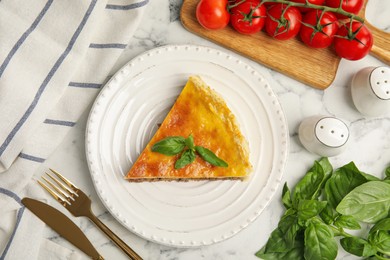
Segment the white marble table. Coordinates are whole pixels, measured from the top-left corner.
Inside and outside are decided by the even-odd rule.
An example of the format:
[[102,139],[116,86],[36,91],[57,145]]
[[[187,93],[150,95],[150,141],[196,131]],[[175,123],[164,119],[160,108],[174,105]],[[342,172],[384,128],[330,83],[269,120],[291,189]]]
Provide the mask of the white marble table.
[[[290,134],[290,152],[285,168],[283,181],[293,186],[319,156],[310,153],[300,144],[297,131],[300,123],[306,117],[319,114],[332,115],[343,119],[350,124],[351,138],[347,150],[339,156],[329,158],[334,167],[339,167],[353,160],[361,170],[377,175],[383,174],[383,170],[390,162],[390,116],[367,118],[361,115],[354,107],[350,93],[350,79],[361,67],[385,65],[370,55],[362,60],[354,62],[341,61],[335,81],[329,88],[324,91],[314,89],[247,59],[241,58],[256,68],[268,81],[277,95],[285,112]],[[214,245],[190,249],[177,249],[149,242],[135,235],[120,225],[103,206],[95,192],[86,162],[84,142],[85,129],[88,112],[87,110],[54,154],[42,165],[42,169],[53,168],[66,173],[69,178],[76,180],[80,187],[90,195],[93,201],[93,209],[101,220],[137,251],[145,259],[257,259],[253,254],[265,244],[271,232],[276,226],[284,209],[280,200],[281,186],[277,191],[271,202],[257,219],[246,228],[230,239]],[[113,70],[113,73],[135,56],[154,47],[176,43],[198,44],[226,50],[185,30],[180,23],[179,16],[181,1],[177,0],[163,1],[150,1],[141,25],[130,44]],[[74,221],[83,229],[101,254],[107,259],[127,259],[125,255],[86,219],[79,218]],[[385,30],[390,31],[390,1],[371,0],[367,10],[367,17],[370,22]],[[76,249],[49,229],[47,229],[46,236],[55,242],[74,250]],[[340,249],[338,259],[357,259]],[[68,215],[61,206],[51,203]]]

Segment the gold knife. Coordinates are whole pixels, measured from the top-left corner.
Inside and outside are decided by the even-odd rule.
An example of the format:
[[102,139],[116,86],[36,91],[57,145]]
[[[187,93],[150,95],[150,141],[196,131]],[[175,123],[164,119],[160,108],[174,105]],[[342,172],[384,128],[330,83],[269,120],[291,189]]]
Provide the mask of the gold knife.
[[29,198],[23,198],[22,203],[39,218],[50,227],[60,235],[78,248],[93,259],[98,260],[105,260],[97,251],[79,227],[66,216],[58,210],[53,207],[46,204],[37,200]]

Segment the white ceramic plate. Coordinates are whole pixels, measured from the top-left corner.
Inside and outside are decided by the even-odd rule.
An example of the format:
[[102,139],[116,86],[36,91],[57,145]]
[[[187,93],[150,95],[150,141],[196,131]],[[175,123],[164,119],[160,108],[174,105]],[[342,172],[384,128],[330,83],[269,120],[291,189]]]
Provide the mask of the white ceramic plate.
[[[232,236],[250,224],[263,210],[271,199],[282,179],[282,175],[288,151],[288,131],[284,115],[276,96],[267,82],[258,72],[235,56],[222,51],[206,47],[189,45],[171,45],[150,50],[133,59],[114,75],[101,91],[93,106],[88,120],[86,138],[86,148],[88,164],[96,190],[103,203],[117,220],[127,228],[142,237],[157,243],[178,247],[190,247],[213,244]],[[255,170],[247,181],[227,181],[159,182],[131,183],[124,180],[125,175],[167,114],[191,74],[200,75],[208,85],[220,93],[237,118],[243,133],[249,142],[250,158]]]

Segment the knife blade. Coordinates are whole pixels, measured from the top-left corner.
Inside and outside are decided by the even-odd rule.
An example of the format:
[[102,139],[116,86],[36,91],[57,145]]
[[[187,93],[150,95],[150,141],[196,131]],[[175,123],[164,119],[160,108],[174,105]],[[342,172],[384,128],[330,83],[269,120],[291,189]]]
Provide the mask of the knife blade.
[[49,205],[34,199],[30,198],[23,198],[22,203],[33,213],[51,228],[55,231],[60,235],[93,259],[100,260],[105,260],[97,251],[80,228],[65,215],[61,212],[53,207]]

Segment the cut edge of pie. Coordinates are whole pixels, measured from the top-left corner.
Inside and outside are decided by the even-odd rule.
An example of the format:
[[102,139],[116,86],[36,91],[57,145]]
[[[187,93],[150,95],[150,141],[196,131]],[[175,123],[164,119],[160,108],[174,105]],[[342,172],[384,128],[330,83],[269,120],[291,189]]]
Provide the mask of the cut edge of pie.
[[[249,159],[249,146],[247,141],[241,132],[235,116],[230,110],[223,99],[217,92],[213,90],[197,75],[189,76],[188,81],[166,117],[159,128],[150,141],[141,153],[125,177],[125,179],[132,182],[151,181],[178,181],[201,180],[224,180],[228,179],[235,180],[242,180],[249,176],[253,169]],[[203,146],[211,150],[220,158],[228,163],[228,168],[214,166],[205,161],[197,155],[195,161],[180,169],[175,169],[174,164],[180,155],[170,156],[151,151],[151,148],[155,143],[167,137],[174,136],[181,136],[186,138],[190,135],[193,135],[195,145]]]

